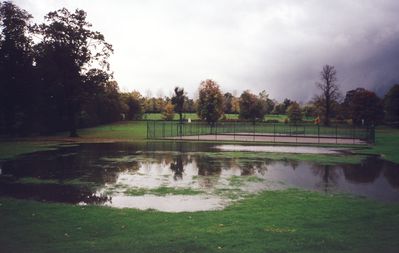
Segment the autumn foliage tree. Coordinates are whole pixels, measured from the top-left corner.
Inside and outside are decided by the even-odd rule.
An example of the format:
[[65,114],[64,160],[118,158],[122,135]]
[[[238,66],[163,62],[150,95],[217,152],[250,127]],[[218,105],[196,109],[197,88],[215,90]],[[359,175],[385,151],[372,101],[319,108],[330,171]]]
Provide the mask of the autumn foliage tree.
[[353,123],[358,125],[365,124],[365,125],[376,124],[382,121],[384,114],[383,109],[383,105],[381,100],[374,92],[367,90],[363,88],[356,88],[358,89],[347,91],[343,105],[345,109],[347,116],[353,120]]
[[208,79],[201,82],[199,90],[199,95],[197,111],[198,116],[203,120],[207,121],[209,124],[213,124],[219,120],[224,114],[224,98],[221,92],[218,84],[212,80]]
[[301,121],[303,117],[301,109],[298,103],[297,102],[293,102],[287,109],[287,115],[290,122],[296,124]]

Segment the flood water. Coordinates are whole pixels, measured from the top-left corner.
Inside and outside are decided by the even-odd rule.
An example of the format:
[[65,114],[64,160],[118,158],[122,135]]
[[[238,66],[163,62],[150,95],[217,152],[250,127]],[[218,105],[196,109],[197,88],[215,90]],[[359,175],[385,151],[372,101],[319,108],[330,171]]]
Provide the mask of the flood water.
[[[164,143],[144,143],[140,144],[120,143],[84,144],[21,156],[14,160],[0,162],[0,196],[51,202],[60,202],[83,205],[92,204],[123,208],[153,209],[172,212],[211,210],[221,209],[233,201],[262,190],[275,190],[294,187],[331,193],[347,193],[383,201],[399,202],[399,166],[371,156],[358,165],[320,165],[308,162],[288,161],[274,161],[266,159],[232,155],[211,144],[191,143]],[[236,150],[244,150],[247,148],[237,145]]]

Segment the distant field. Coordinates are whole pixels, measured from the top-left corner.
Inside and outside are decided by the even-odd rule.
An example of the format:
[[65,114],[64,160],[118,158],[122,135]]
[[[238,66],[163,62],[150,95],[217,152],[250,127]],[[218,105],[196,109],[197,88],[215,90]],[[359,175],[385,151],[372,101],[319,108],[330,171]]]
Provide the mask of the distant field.
[[[143,119],[148,120],[162,120],[162,114],[160,113],[146,113],[145,115],[144,113]],[[266,115],[265,118],[265,120],[277,120],[280,122],[284,122],[285,119],[287,119],[287,115]],[[185,119],[198,120],[200,119],[196,113],[184,113],[183,116]],[[226,119],[238,119],[239,114],[225,114]],[[175,114],[174,120],[178,120],[179,117],[178,114]],[[313,118],[303,118],[306,120],[313,120]]]

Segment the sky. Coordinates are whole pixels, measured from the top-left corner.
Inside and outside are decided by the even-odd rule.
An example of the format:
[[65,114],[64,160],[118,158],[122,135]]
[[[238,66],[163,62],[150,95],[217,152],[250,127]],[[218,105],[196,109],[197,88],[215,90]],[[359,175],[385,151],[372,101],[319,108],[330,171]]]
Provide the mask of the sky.
[[359,87],[364,87],[382,95],[395,83],[399,83],[399,1],[395,0],[337,0],[331,1],[309,0],[283,0],[279,1],[257,0],[86,0],[14,0],[13,2],[33,15],[35,23],[42,23],[45,13],[65,7],[71,10],[78,8],[87,11],[87,20],[93,24],[92,29],[100,32],[105,36],[105,40],[113,45],[114,53],[109,60],[114,73],[114,77],[122,91],[138,90],[144,95],[160,96],[171,95],[175,86],[183,87],[190,97],[197,96],[200,82],[206,79],[213,79],[219,84],[223,92],[230,92],[239,96],[243,90],[250,90],[256,94],[265,89],[270,98],[281,100],[287,97],[302,102],[306,102],[319,92],[315,84],[320,78],[320,72],[324,64],[334,65],[338,74],[338,84],[343,94],[347,91]]

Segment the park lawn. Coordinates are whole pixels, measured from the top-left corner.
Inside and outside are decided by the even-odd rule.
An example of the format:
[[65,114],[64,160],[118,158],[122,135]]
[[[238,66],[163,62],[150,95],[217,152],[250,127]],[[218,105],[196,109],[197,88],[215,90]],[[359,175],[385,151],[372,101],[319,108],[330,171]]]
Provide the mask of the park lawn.
[[88,128],[80,129],[78,131],[79,136],[84,138],[119,139],[126,141],[130,141],[141,140],[145,139],[147,134],[147,121],[127,121],[125,122],[120,122]]
[[236,203],[223,210],[191,213],[166,213],[154,211],[141,211],[133,209],[116,209],[94,206],[79,206],[0,198],[0,245],[2,252],[173,252],[355,252],[397,252],[399,245],[397,238],[399,231],[399,204],[380,203],[360,198],[340,195],[329,195],[292,189],[290,190],[264,192]]

